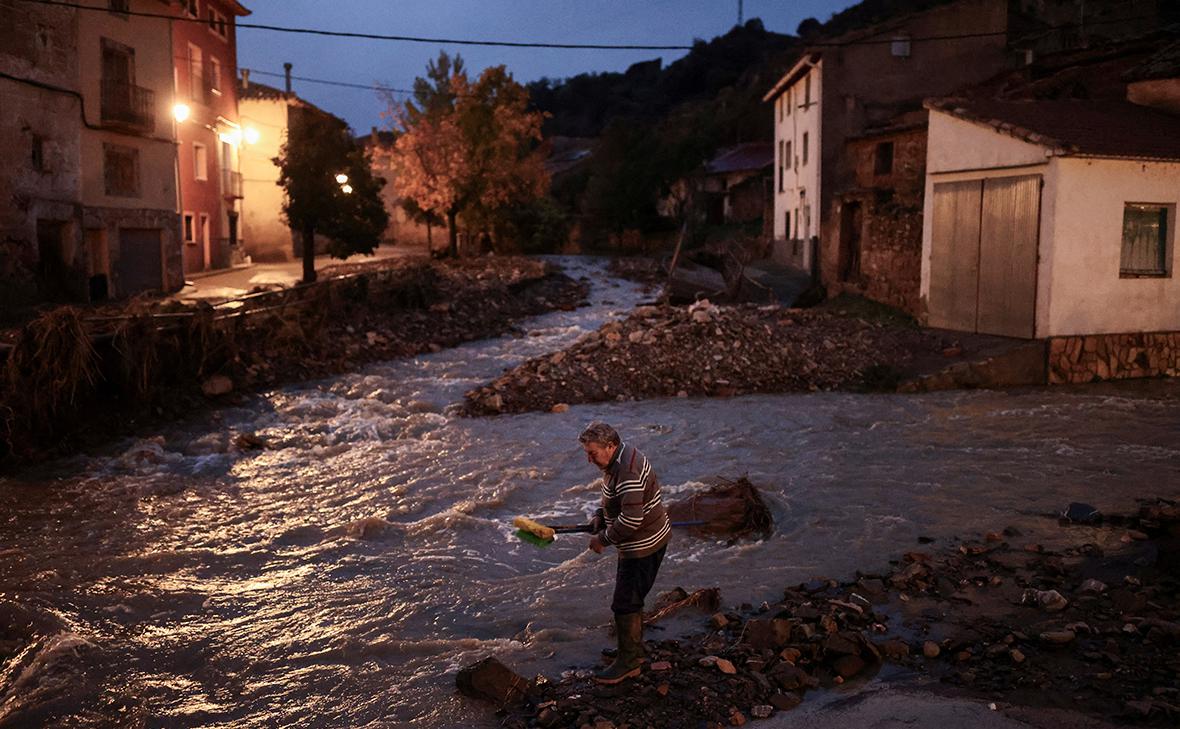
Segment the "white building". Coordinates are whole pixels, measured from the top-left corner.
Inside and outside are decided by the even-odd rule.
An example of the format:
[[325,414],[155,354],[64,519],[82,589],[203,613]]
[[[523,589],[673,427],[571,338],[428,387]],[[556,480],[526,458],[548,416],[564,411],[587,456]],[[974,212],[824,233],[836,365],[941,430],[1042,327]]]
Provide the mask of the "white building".
[[773,236],[775,243],[774,258],[790,263],[809,271],[817,253],[810,241],[818,234],[821,169],[819,157],[822,111],[820,94],[823,62],[819,54],[806,54],[765,96],[765,100],[774,102],[775,126],[775,158],[773,188],[774,209]]

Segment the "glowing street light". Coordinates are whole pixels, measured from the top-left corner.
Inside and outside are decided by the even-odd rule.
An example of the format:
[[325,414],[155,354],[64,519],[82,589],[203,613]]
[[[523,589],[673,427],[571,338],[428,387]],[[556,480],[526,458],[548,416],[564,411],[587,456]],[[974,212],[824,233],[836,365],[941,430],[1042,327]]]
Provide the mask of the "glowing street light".
[[256,144],[260,138],[260,133],[256,128],[250,127],[246,127],[244,130],[244,139],[247,144]]
[[344,185],[348,182],[349,178],[348,178],[347,174],[342,173],[338,173],[335,177],[336,182],[342,185]]
[[350,194],[353,190],[352,186],[348,184],[343,184],[341,187],[342,192],[346,194]]
[[177,122],[183,122],[188,119],[191,113],[191,109],[187,104],[181,103],[175,103],[172,109],[174,117]]

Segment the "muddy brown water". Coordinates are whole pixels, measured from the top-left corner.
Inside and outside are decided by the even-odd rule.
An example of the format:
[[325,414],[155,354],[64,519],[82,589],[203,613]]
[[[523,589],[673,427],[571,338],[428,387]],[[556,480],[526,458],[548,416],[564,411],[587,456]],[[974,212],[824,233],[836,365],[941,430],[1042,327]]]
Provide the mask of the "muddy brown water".
[[[521,336],[484,341],[427,356],[370,366],[359,373],[277,390],[176,426],[154,441],[125,442],[106,453],[75,457],[0,483],[0,627],[0,727],[69,720],[77,726],[496,726],[488,710],[453,695],[456,669],[493,653],[524,674],[589,667],[604,643],[615,558],[588,553],[581,537],[565,537],[542,551],[512,538],[512,516],[581,516],[595,505],[595,474],[576,445],[576,434],[590,419],[606,419],[648,454],[672,497],[714,476],[747,476],[763,489],[778,525],[771,539],[732,546],[680,537],[673,542],[656,588],[720,586],[725,605],[776,599],[783,586],[821,575],[848,579],[857,570],[880,570],[923,535],[940,542],[1014,525],[1033,539],[1060,529],[1044,516],[1077,499],[1110,511],[1133,509],[1136,496],[1180,497],[1180,385],[1168,381],[1002,392],[957,392],[912,396],[824,393],[711,400],[676,399],[577,406],[566,412],[464,420],[448,413],[464,392],[525,359],[560,348],[644,299],[636,285],[608,279],[598,260],[562,259],[568,273],[592,280],[591,307],[529,319]],[[257,433],[275,448],[240,452],[231,443],[238,432]],[[691,626],[687,619],[667,626],[661,637]]]

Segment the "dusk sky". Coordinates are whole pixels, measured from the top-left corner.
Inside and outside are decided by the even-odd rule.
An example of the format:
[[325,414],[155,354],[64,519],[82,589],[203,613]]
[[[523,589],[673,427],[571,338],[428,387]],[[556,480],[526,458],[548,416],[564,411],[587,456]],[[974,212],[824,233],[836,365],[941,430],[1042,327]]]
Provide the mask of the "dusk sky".
[[[526,42],[690,45],[695,38],[710,39],[729,30],[737,20],[737,0],[332,0],[243,0],[252,13],[241,22],[342,31],[428,37]],[[681,57],[686,51],[518,49],[307,36],[241,28],[238,38],[239,67],[251,69],[255,80],[281,88],[284,61],[292,62],[294,76],[408,89],[440,49],[461,54],[473,76],[487,66],[505,64],[520,83],[544,77],[563,78],[585,72],[620,71],[635,62],[662,56],[667,63]],[[380,115],[384,106],[372,90],[343,88],[295,80],[294,89],[302,97],[345,119],[360,133],[385,124]],[[768,30],[792,34],[801,20],[813,16],[822,21],[855,2],[851,0],[744,0],[744,18],[760,17]]]

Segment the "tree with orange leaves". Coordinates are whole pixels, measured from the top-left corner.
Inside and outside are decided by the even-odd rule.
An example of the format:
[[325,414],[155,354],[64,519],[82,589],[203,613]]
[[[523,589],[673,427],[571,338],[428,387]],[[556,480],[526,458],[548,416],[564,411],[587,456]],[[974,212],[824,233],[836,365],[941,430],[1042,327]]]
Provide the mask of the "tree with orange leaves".
[[402,130],[393,148],[394,188],[399,196],[413,201],[421,210],[444,219],[448,226],[450,255],[458,256],[458,217],[470,223],[492,227],[497,216],[512,207],[545,195],[549,181],[540,151],[542,113],[528,110],[528,93],[501,65],[484,70],[475,82],[470,81],[458,55],[453,62],[445,52],[428,65],[428,77],[416,79],[414,97],[401,104],[391,104],[390,112]]

